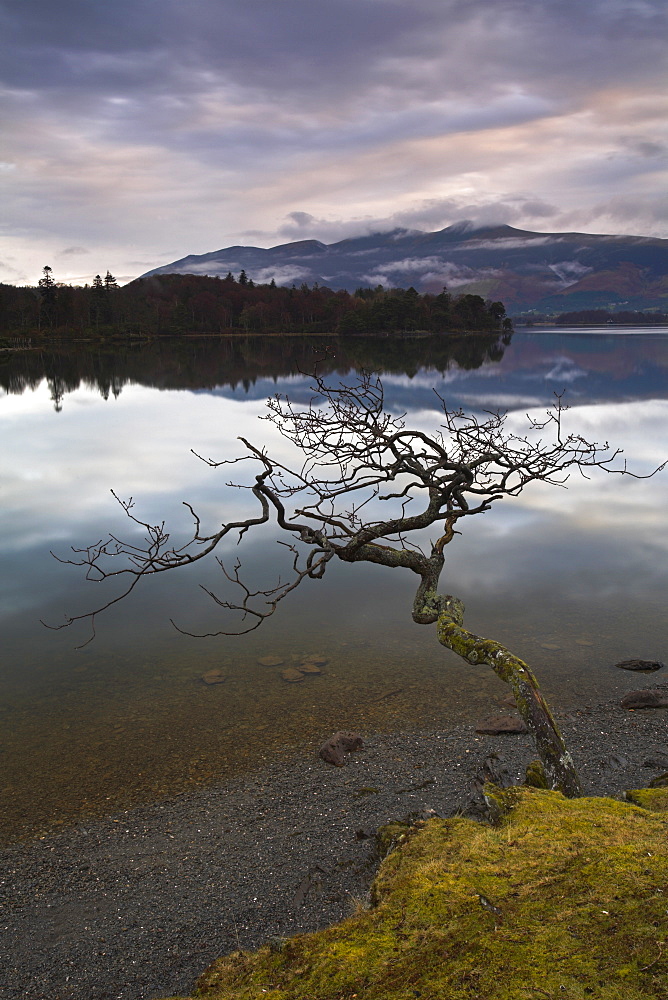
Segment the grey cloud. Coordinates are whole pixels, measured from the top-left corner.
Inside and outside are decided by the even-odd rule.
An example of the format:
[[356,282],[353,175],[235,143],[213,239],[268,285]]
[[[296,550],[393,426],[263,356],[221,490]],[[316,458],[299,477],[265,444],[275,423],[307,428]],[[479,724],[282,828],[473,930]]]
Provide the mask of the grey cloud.
[[522,207],[524,213],[528,216],[536,218],[549,218],[558,215],[558,209],[554,206],[539,200],[528,200],[523,202]]
[[624,223],[631,221],[639,221],[650,226],[668,221],[668,203],[665,199],[655,199],[651,197],[633,196],[618,196],[597,204],[581,213],[581,218],[591,221],[606,218]]
[[[405,274],[416,273],[416,282],[420,287],[431,288],[435,285],[447,285],[451,288],[457,288],[474,282],[487,280],[498,276],[499,272],[492,268],[473,269],[465,266],[460,266],[450,261],[445,261],[438,257],[433,257],[421,260],[404,259],[383,264],[362,276],[363,280],[372,286],[380,284],[390,288],[397,279],[392,279],[392,275],[400,275],[405,283]],[[432,269],[428,271],[423,270],[425,266]]]
[[625,136],[620,139],[620,144],[636,155],[643,157],[652,159],[660,157],[665,157],[668,150],[668,146],[663,142],[631,136]]
[[472,228],[498,224],[522,224],[527,226],[558,214],[558,209],[539,199],[518,196],[504,200],[490,202],[483,200],[477,204],[461,199],[430,199],[410,209],[401,211],[385,217],[371,217],[331,220],[316,217],[307,212],[295,211],[288,213],[287,221],[277,229],[281,235],[293,240],[316,238],[329,243],[356,236],[381,232],[390,232],[396,228],[423,231],[436,231],[463,219],[469,219]]
[[[626,119],[615,119],[616,94],[660,91],[655,79],[662,63],[667,9],[664,0],[412,0],[153,0],[119,0],[112,6],[85,0],[63,0],[56,9],[44,0],[0,0],[0,63],[9,113],[4,136],[15,136],[1,179],[10,183],[11,211],[6,223],[41,240],[48,231],[52,247],[94,245],[106,228],[117,245],[136,243],[132,256],[183,241],[172,256],[227,243],[229,231],[266,225],[266,242],[313,237],[329,242],[394,227],[435,230],[465,217],[480,225],[501,222],[526,228],[554,227],[568,216],[546,200],[588,205],[589,218],[632,219],[632,203],[625,193],[656,168],[661,150],[651,108],[630,103]],[[569,116],[585,112],[597,103],[590,150],[569,174]],[[528,136],[532,122],[546,127],[526,144],[526,167],[540,165],[518,192],[503,173],[504,158],[517,163],[516,133]],[[542,141],[550,124],[563,133],[564,162],[547,164]],[[308,191],[296,199],[285,178],[309,174]],[[647,200],[636,217],[659,226],[661,212]],[[441,163],[423,165],[421,149],[444,149]],[[274,221],[292,207],[296,210],[276,231]],[[365,201],[364,192],[371,191],[378,171],[378,190]],[[609,133],[596,139],[601,126],[612,123]],[[49,214],[42,209],[48,189]],[[615,189],[622,201],[606,197]]]
[[78,246],[72,246],[64,249],[60,251],[60,256],[75,256],[88,254],[90,251],[85,248]]
[[18,278],[25,279],[25,276],[22,271],[14,266],[6,260],[0,260],[0,273],[5,273],[14,280]]
[[[332,243],[358,235],[388,231],[394,227],[388,219],[365,219],[355,218],[347,220],[329,220],[315,217],[309,213],[298,211],[289,213],[289,221],[279,226],[277,232],[288,240],[293,241],[311,238],[316,238],[326,243]],[[263,235],[257,232],[257,236]]]
[[256,270],[253,275],[254,279],[260,283],[270,283],[272,279],[278,284],[286,284],[291,282],[302,281],[309,278],[311,273],[308,269],[303,268],[296,265],[284,265],[282,266],[270,266]]
[[[63,0],[56,18],[44,0],[25,0],[19,5],[4,3],[0,7],[7,46],[4,62],[7,83],[35,90],[55,88],[54,101],[67,103],[68,89],[77,103],[92,103],[107,94],[154,99],[178,94],[183,106],[172,113],[197,119],[199,99],[221,87],[239,100],[263,98],[274,104],[334,113],[329,130],[339,132],[346,116],[409,114],[427,117],[426,127],[438,125],[439,111],[424,106],[431,102],[468,95],[472,108],[444,116],[443,130],[481,126],[488,119],[544,114],[548,103],[580,92],[592,79],[618,81],[622,73],[639,79],[655,72],[652,54],[659,56],[664,4],[609,3],[584,5],[578,0],[426,0],[408,5],[398,0],[290,0],[223,0],[206,0],[185,4],[177,0],[118,0],[113,9],[83,0]],[[156,110],[127,109],[130,122],[135,114],[151,125]],[[643,55],[630,41],[643,39]]]
[[519,195],[493,200],[482,199],[477,203],[462,199],[448,199],[427,201],[414,209],[398,213],[393,217],[394,225],[414,225],[420,228],[441,228],[460,219],[467,219],[479,227],[498,224],[531,225],[533,220],[540,220],[555,216],[559,209],[541,200]]

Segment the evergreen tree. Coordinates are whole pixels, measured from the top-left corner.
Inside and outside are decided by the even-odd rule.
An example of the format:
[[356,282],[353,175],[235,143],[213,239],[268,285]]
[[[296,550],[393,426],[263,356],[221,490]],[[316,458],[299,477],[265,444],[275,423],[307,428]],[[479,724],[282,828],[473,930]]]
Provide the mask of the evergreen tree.
[[52,276],[52,268],[47,265],[43,267],[43,277],[39,280],[38,284],[40,288],[43,302],[48,305],[55,302],[57,292],[55,281]]
[[102,309],[104,304],[105,286],[100,274],[96,274],[93,281],[92,290],[92,302],[91,317],[94,321],[97,328],[101,318]]
[[52,268],[47,265],[43,267],[43,276],[38,283],[41,293],[41,297],[38,320],[38,328],[41,329],[42,310],[50,324],[53,325],[52,318],[53,308],[55,305],[57,294],[57,287],[52,275]]

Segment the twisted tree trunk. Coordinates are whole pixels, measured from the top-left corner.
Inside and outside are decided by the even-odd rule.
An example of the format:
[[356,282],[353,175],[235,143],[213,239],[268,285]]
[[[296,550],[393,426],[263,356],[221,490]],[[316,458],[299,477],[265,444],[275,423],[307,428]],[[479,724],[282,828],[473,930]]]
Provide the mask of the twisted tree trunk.
[[450,595],[445,596],[437,593],[438,580],[444,564],[443,547],[452,537],[452,524],[448,523],[446,535],[433,547],[430,558],[423,557],[420,569],[421,580],[413,605],[412,617],[417,624],[436,624],[439,642],[471,664],[484,664],[491,667],[499,678],[510,685],[520,714],[534,739],[537,751],[544,770],[548,787],[560,791],[567,797],[582,796],[582,789],[574,763],[550,710],[540,691],[538,681],[527,664],[495,640],[486,639],[468,631],[463,626],[465,606],[461,600]]
[[468,631],[463,627],[464,605],[458,598],[447,596],[440,599],[441,608],[436,623],[439,642],[452,650],[471,664],[487,664],[504,681],[509,684],[513,692],[518,710],[535,740],[536,748],[543,765],[549,787],[561,791],[566,797],[579,797],[583,792],[573,761],[551,712],[540,691],[537,680],[528,665],[495,640],[486,639]]

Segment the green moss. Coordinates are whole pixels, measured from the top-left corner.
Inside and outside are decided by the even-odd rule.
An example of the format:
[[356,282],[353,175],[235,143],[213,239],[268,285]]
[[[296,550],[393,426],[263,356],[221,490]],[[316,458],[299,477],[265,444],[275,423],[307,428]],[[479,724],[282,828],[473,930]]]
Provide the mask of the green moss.
[[200,979],[195,997],[216,1000],[352,1000],[404,1000],[418,995],[424,1000],[519,1000],[544,997],[572,1000],[655,1000],[668,997],[668,816],[610,799],[566,799],[557,792],[528,788],[496,793],[502,817],[499,826],[489,827],[461,818],[430,820],[400,844],[382,863],[375,884],[376,905],[323,932],[291,938],[280,953],[265,947],[253,954],[234,953],[215,962]]
[[408,837],[412,829],[411,824],[407,821],[395,821],[378,828],[376,835],[376,841],[379,853],[382,858]]
[[660,787],[649,787],[651,788],[627,791],[625,794],[627,800],[645,809],[655,812],[668,812],[668,788]]
[[370,786],[364,786],[358,789],[357,789],[354,795],[355,798],[359,798],[374,794],[378,794],[380,790],[376,787]]
[[527,786],[544,789],[548,789],[548,783],[543,764],[538,758],[529,763],[526,769],[525,782]]

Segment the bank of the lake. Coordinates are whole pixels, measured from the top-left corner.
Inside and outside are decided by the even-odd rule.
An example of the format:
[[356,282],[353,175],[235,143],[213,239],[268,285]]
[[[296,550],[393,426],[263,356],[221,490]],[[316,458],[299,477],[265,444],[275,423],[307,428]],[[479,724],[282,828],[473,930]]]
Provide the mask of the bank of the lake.
[[[373,834],[378,825],[426,808],[448,816],[465,800],[471,782],[489,752],[499,752],[501,764],[518,780],[534,752],[526,736],[493,737],[477,736],[470,725],[449,730],[375,735],[339,769],[319,761],[315,740],[282,759],[267,758],[261,767],[234,780],[6,849],[2,854],[4,904],[0,996],[7,1000],[139,1000],[190,992],[195,979],[213,959],[237,948],[254,949],[270,937],[318,929],[348,914],[367,892],[378,863]],[[626,788],[642,787],[668,767],[666,711],[627,712],[615,701],[572,714],[560,722],[589,794],[621,796]]]

